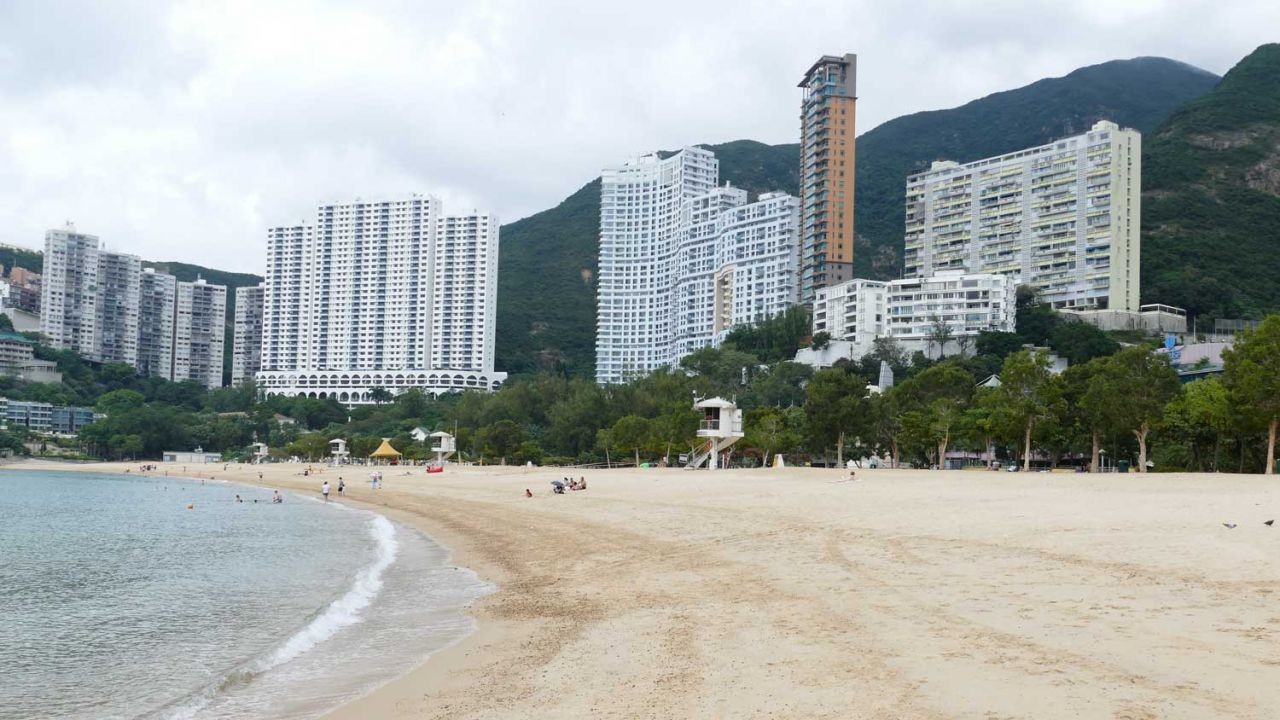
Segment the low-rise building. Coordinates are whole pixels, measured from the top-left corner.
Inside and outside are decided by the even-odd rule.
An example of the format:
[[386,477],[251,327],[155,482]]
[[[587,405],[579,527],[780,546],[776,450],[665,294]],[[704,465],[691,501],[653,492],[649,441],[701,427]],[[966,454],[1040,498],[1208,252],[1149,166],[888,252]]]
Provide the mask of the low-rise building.
[[20,425],[36,432],[75,435],[83,427],[106,416],[90,408],[71,406],[56,406],[49,403],[30,401],[21,401],[0,397],[0,416],[7,425]]
[[0,332],[0,375],[12,376],[24,381],[38,383],[62,383],[62,375],[57,369],[57,362],[34,359],[34,341],[15,333]]
[[963,353],[973,349],[973,340],[983,331],[1014,331],[1016,315],[1016,279],[1001,274],[946,271],[927,278],[906,278],[890,281],[856,279],[816,291],[813,311],[813,333],[827,333],[832,343],[821,353],[803,353],[796,360],[804,363],[807,358],[826,363],[832,362],[835,354],[848,351],[847,358],[855,360],[871,352],[876,338],[891,337],[907,352],[919,351],[932,355]]

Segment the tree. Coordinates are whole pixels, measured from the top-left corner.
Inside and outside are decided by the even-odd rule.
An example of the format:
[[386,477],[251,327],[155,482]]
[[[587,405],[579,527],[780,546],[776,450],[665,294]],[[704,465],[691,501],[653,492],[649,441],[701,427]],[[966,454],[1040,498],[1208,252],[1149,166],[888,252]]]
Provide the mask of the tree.
[[101,396],[96,405],[97,410],[109,416],[120,415],[142,407],[145,403],[145,397],[139,392],[132,390],[114,390]]
[[1017,305],[1015,321],[1018,335],[1021,336],[1023,344],[1029,344],[1041,346],[1047,344],[1050,335],[1062,320],[1060,315],[1049,305],[1038,300],[1035,289],[1029,286],[1024,285],[1017,288],[1016,301]]
[[1006,357],[1000,376],[1002,385],[989,397],[994,401],[996,410],[1003,419],[1014,427],[1021,428],[1023,437],[1023,471],[1030,471],[1030,465],[1033,434],[1038,423],[1051,417],[1060,393],[1059,384],[1051,373],[1049,359],[1044,353],[1024,350]]
[[1200,449],[1203,444],[1212,444],[1210,468],[1215,472],[1220,471],[1220,452],[1224,435],[1231,427],[1234,415],[1228,389],[1219,378],[1213,377],[1181,385],[1181,393],[1166,406],[1163,425],[1170,430],[1191,449],[1193,463],[1198,470],[1204,465]]
[[642,417],[634,415],[628,415],[619,419],[612,428],[609,434],[609,438],[613,446],[622,452],[633,452],[635,456],[635,463],[638,468],[640,464],[639,451],[649,442],[651,430],[649,421]]
[[831,339],[831,334],[825,331],[821,331],[813,335],[810,348],[816,351],[821,351],[829,346]]
[[1016,333],[996,331],[980,331],[976,340],[976,351],[978,355],[992,355],[1002,360],[1007,356],[1020,350],[1024,342],[1021,336]]
[[1164,356],[1155,354],[1144,346],[1131,346],[1106,359],[1091,382],[1099,385],[1101,394],[1108,398],[1111,406],[1110,415],[1117,427],[1131,431],[1139,444],[1139,472],[1147,472],[1147,439],[1152,428],[1163,416],[1165,405],[1177,395],[1179,386],[1178,376]]
[[778,453],[792,451],[800,445],[802,438],[798,424],[803,423],[803,414],[796,408],[784,409],[769,407],[746,412],[744,446],[758,450],[761,454],[761,466],[768,466],[770,456]]
[[651,439],[663,454],[669,465],[672,446],[690,444],[697,436],[699,417],[697,411],[690,406],[682,404],[649,421]]
[[828,368],[815,373],[806,387],[805,418],[811,442],[824,451],[834,443],[837,451],[837,465],[843,465],[844,449],[848,437],[857,436],[865,421],[865,411],[866,383],[861,377],[838,368]]
[[1120,349],[1119,344],[1096,327],[1086,322],[1062,322],[1050,333],[1048,344],[1058,355],[1068,360],[1071,365],[1081,364],[1096,358],[1112,355]]
[[905,406],[903,424],[910,430],[913,437],[931,446],[928,454],[933,454],[939,467],[943,465],[954,427],[958,424],[972,395],[973,377],[956,362],[949,361],[934,365],[895,388]]
[[369,389],[369,399],[376,404],[382,404],[390,402],[393,400],[393,395],[388,389],[381,387],[374,387]]
[[0,331],[7,332],[14,332],[15,330],[12,321],[8,315],[0,312]]
[[1266,427],[1267,439],[1265,474],[1272,475],[1275,471],[1275,454],[1277,433],[1280,428],[1280,314],[1266,316],[1257,328],[1245,331],[1230,350],[1223,352],[1225,370],[1224,377],[1234,408],[1248,424],[1256,428]]
[[511,420],[501,420],[481,430],[482,444],[490,453],[499,457],[501,462],[505,465],[506,457],[517,451],[525,440],[524,433],[520,425]]
[[954,332],[948,323],[942,318],[935,313],[928,318],[930,323],[927,340],[929,346],[936,346],[938,349],[938,359],[942,359],[945,355],[946,346],[954,337]]
[[1064,424],[1070,421],[1078,425],[1081,431],[1088,434],[1090,445],[1090,472],[1098,472],[1099,468],[1102,434],[1114,426],[1113,411],[1115,400],[1107,383],[1099,376],[1107,360],[1099,358],[1080,365],[1072,365],[1062,375],[1065,405],[1072,417],[1064,418]]

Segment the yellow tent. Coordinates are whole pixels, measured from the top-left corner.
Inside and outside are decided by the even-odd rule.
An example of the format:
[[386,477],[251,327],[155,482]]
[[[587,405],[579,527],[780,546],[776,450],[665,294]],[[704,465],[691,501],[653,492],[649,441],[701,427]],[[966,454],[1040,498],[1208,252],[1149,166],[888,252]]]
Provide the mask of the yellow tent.
[[383,439],[381,445],[368,457],[378,459],[394,459],[399,458],[402,454],[391,445],[387,439]]

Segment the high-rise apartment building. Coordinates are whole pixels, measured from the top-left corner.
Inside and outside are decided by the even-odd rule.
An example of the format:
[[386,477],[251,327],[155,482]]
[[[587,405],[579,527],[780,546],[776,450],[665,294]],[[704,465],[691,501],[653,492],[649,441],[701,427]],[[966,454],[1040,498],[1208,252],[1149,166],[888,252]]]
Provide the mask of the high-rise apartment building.
[[852,279],[855,235],[856,91],[856,54],[822,56],[805,74],[798,87],[802,88],[800,197],[801,209],[800,293],[802,302],[811,304],[817,289]]
[[597,381],[603,384],[622,382],[632,376],[672,365],[693,351],[719,342],[733,327],[760,321],[783,311],[798,300],[797,288],[799,200],[783,193],[767,193],[751,204],[745,190],[718,186],[718,162],[713,153],[701,148],[686,148],[666,159],[650,153],[602,172],[597,334]]
[[265,289],[264,284],[236,288],[231,381],[232,385],[239,385],[254,379],[254,375],[262,368],[263,317]]
[[925,278],[942,269],[1010,275],[1035,288],[1043,301],[1063,309],[1105,309],[1133,312],[1139,311],[1141,135],[1136,131],[1102,120],[1085,133],[1044,145],[965,164],[945,161],[906,179],[905,275]]
[[177,282],[174,327],[173,381],[195,380],[210,388],[222,387],[226,321],[226,286],[209,284],[201,278],[193,282]]
[[146,267],[140,276],[137,368],[140,374],[172,380],[173,376],[174,330],[177,289],[177,281],[174,276]]
[[100,362],[115,362],[136,366],[138,357],[141,262],[138,256],[99,250],[97,254],[96,323],[94,358]]
[[96,331],[97,327],[98,237],[78,232],[69,224],[65,229],[46,231],[41,304],[41,332],[52,346],[59,349],[73,350],[86,357],[94,357],[97,350]]
[[264,283],[262,369],[256,376],[263,393],[332,398],[351,404],[373,402],[372,390],[380,388],[396,393],[415,386],[431,393],[497,388],[507,375],[493,370],[498,240],[498,221],[488,214],[445,216],[440,199],[416,194],[405,198],[320,205],[315,222],[268,230],[267,274]]

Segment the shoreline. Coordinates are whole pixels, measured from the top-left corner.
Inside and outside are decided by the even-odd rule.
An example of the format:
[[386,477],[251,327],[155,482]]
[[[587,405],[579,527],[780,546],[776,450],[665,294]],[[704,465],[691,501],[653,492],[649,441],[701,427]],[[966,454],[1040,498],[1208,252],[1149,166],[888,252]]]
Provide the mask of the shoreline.
[[[455,467],[429,477],[419,469],[384,468],[386,490],[371,491],[361,479],[368,469],[350,466],[303,478],[300,465],[209,467],[211,477],[308,493],[345,474],[350,501],[416,528],[449,549],[451,565],[469,568],[498,589],[469,607],[476,631],[400,676],[327,714],[325,718],[487,718],[854,717],[885,718],[1266,717],[1280,698],[1280,615],[1272,607],[1280,592],[1280,532],[1263,523],[1280,516],[1280,484],[1262,476],[1193,474],[1097,475],[875,470],[846,483],[844,471],[796,468],[690,473],[674,470],[591,470],[589,491],[551,496],[548,481],[565,475],[561,468]],[[12,467],[118,472],[137,463],[89,466],[37,463]]]

